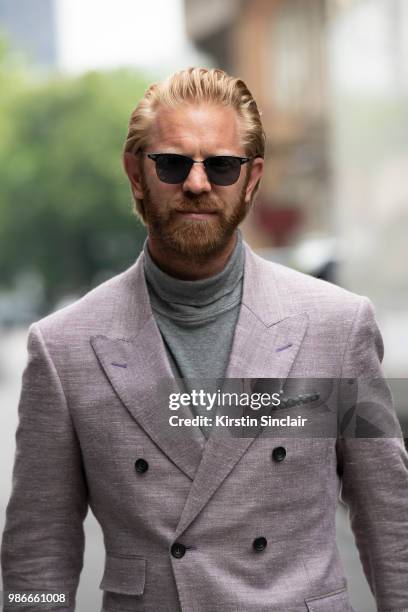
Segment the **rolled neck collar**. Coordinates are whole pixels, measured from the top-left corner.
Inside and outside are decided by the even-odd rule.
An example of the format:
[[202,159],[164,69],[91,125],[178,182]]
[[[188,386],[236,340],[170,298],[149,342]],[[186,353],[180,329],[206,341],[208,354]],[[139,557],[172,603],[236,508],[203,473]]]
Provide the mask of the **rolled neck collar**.
[[236,244],[224,268],[217,274],[205,279],[193,280],[182,280],[165,273],[152,259],[148,249],[147,238],[144,244],[143,250],[144,254],[144,269],[147,283],[160,298],[166,302],[199,306],[209,305],[224,296],[232,292],[236,286],[242,279],[243,273],[245,254],[242,242],[242,235],[238,228]]

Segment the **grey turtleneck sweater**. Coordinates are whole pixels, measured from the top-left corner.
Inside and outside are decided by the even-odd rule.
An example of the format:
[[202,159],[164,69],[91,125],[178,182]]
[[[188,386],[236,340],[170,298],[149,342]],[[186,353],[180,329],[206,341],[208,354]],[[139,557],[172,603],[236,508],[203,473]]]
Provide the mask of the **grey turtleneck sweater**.
[[[176,377],[199,380],[206,379],[222,379],[225,375],[232,345],[233,337],[241,303],[244,265],[245,255],[240,231],[238,229],[236,245],[224,269],[216,275],[203,280],[187,281],[178,279],[165,273],[155,264],[150,255],[146,241],[144,247],[144,270],[153,313],[162,336],[173,372]],[[199,408],[194,408],[194,414],[209,414]],[[208,435],[208,431],[203,429],[203,434]],[[185,386],[189,389],[189,384],[185,380]]]

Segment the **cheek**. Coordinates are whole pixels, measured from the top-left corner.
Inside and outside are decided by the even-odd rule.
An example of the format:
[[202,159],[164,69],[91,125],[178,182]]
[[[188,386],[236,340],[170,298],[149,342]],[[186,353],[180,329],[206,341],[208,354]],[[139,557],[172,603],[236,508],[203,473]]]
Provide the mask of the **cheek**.
[[161,208],[176,197],[180,190],[180,185],[175,185],[167,184],[162,182],[155,176],[146,176],[145,188],[148,192],[150,198],[156,206]]
[[217,188],[215,194],[219,202],[223,203],[223,207],[227,209],[231,209],[237,206],[243,196],[243,185],[240,181],[233,186],[225,187],[221,187]]

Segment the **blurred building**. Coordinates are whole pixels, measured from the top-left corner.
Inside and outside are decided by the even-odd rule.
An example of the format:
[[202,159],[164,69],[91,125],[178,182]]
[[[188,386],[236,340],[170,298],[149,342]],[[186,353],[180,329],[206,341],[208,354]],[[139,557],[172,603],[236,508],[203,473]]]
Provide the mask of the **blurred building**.
[[[407,178],[408,174],[408,3],[404,0],[336,0],[336,13],[328,31],[331,90],[330,114],[331,119],[332,198],[336,217],[337,233],[343,246],[344,259],[339,271],[339,281],[352,291],[369,296],[374,303],[384,338],[385,348],[384,366],[388,377],[408,378],[408,186]],[[405,393],[405,414],[408,423],[408,399]]]
[[326,35],[328,12],[326,0],[229,0],[185,0],[187,33],[199,49],[211,55],[216,65],[245,80],[258,102],[267,136],[266,169],[257,204],[244,229],[247,239],[257,248],[291,246],[302,236],[328,234],[332,221],[330,205],[330,172],[328,161]]
[[55,0],[0,0],[0,29],[8,38],[13,46],[18,50],[22,50],[31,62],[37,66],[47,68],[55,66],[57,61],[57,42],[55,8]]
[[357,293],[369,296],[374,303],[386,345],[385,370],[389,376],[408,376],[408,181],[408,0],[223,0],[184,0],[187,32],[197,47],[214,58],[214,64],[245,80],[258,102],[267,135],[266,168],[257,205],[243,227],[246,239],[265,256],[338,283]]

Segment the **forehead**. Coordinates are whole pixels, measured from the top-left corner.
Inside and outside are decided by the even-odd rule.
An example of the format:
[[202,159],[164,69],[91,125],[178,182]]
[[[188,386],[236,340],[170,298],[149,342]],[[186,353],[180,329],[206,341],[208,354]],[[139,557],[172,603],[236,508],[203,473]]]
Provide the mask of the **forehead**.
[[159,107],[149,135],[149,143],[152,148],[183,153],[192,156],[199,154],[209,155],[225,153],[238,154],[246,154],[241,143],[239,117],[234,108],[204,103],[202,104],[184,104],[175,108]]

